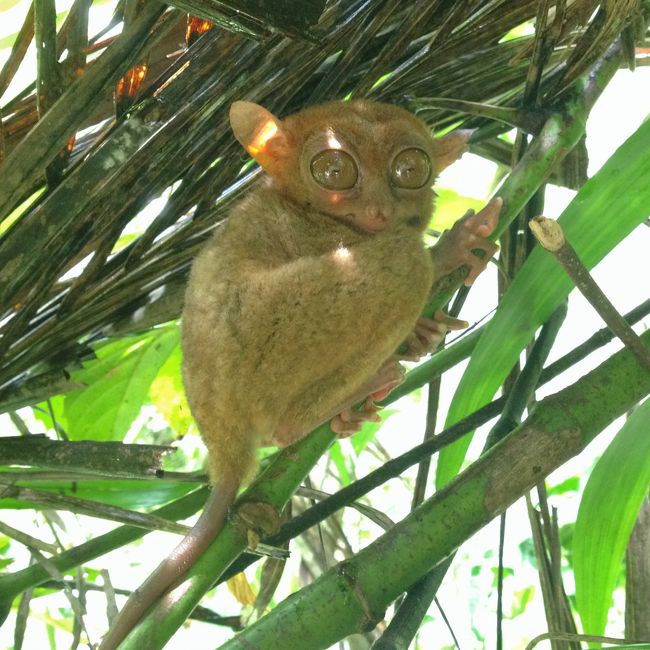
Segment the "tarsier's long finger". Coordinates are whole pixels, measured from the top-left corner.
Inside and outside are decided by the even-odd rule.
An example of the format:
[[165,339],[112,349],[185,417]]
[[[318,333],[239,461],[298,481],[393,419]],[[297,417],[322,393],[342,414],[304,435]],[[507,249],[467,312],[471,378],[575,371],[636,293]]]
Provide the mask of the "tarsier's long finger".
[[458,330],[466,328],[469,324],[465,320],[460,320],[445,314],[440,308],[435,314],[433,318],[421,317],[417,320],[413,331],[407,338],[405,342],[406,346],[406,351],[398,356],[401,360],[416,361],[438,348],[448,330]]
[[420,339],[414,330],[407,338],[405,341],[405,352],[396,353],[394,358],[405,361],[417,361],[427,353],[424,343]]
[[330,426],[333,432],[337,434],[341,438],[349,437],[360,430],[360,423],[356,421],[352,422],[351,417],[352,409],[347,409],[334,417],[330,422]]
[[[500,213],[503,203],[502,197],[495,197],[479,212],[466,218],[463,226],[468,230],[466,254],[464,261],[470,268],[464,284],[469,287],[486,267],[492,257],[498,251],[498,246],[486,238],[493,232],[498,222]],[[476,256],[471,251],[479,248],[485,252],[483,257]]]
[[445,335],[448,328],[444,324],[436,322],[434,327],[417,322],[414,328],[414,333],[418,339],[427,339],[432,337],[439,338]]
[[501,209],[503,205],[503,201],[501,197],[495,197],[478,212],[467,217],[465,221],[466,226],[476,235],[480,237],[488,237],[493,231],[498,223]]
[[[386,398],[393,389],[397,384],[394,386],[386,387],[372,393],[368,398],[371,403],[375,401],[380,401]],[[376,407],[373,403],[373,405],[376,411],[381,407]]]
[[484,240],[480,245],[474,246],[474,248],[479,248],[485,251],[485,254],[483,258],[479,258],[479,257],[470,252],[465,258],[465,262],[469,267],[469,271],[464,281],[465,286],[471,286],[478,277],[485,269],[498,248],[488,240]]
[[414,332],[417,339],[421,346],[421,351],[426,354],[436,349],[442,341],[445,335],[447,330],[445,326],[441,324],[435,329],[429,328],[420,324],[416,324]]
[[386,395],[394,388],[403,382],[405,377],[405,373],[404,369],[398,362],[396,357],[388,360],[380,367],[376,374],[371,377],[361,386],[330,411],[324,421],[329,421],[340,413],[349,411],[357,404],[365,400],[370,396],[376,395],[384,391]]
[[441,309],[437,310],[432,319],[422,317],[416,322],[415,329],[415,333],[420,342],[425,345],[426,353],[434,351],[438,348],[448,331],[465,329],[469,325],[466,321],[455,318],[446,314]]
[[367,397],[362,408],[358,413],[367,414],[371,417],[373,421],[378,421],[381,419],[377,414],[383,407],[374,402],[385,398],[393,388],[385,388]]
[[442,334],[446,333],[447,328],[445,323],[440,319],[437,318],[437,312],[434,318],[420,317],[416,322],[414,329],[415,333],[425,333],[429,332],[437,334]]
[[420,318],[418,322],[427,321],[437,323],[446,327],[447,330],[461,330],[466,328],[470,325],[467,321],[453,317],[445,313],[442,309],[438,309],[435,313],[433,319]]
[[335,416],[330,422],[330,426],[333,432],[337,434],[339,438],[343,439],[351,436],[360,431],[361,426],[355,423],[354,425],[347,423],[343,422],[339,416]]
[[405,374],[402,366],[398,367],[397,372],[393,371],[390,373],[384,373],[385,381],[378,390],[372,391],[364,403],[364,410],[369,411],[375,411],[381,408],[377,406],[372,402],[384,400],[390,392],[404,381]]

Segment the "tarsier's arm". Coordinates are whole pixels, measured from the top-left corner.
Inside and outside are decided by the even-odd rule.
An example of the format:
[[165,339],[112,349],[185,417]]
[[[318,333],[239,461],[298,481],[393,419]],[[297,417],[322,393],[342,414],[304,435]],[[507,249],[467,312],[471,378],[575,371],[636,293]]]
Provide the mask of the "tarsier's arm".
[[[465,281],[465,285],[471,285],[485,268],[496,251],[498,247],[487,239],[497,225],[503,202],[500,197],[496,197],[476,214],[470,212],[455,223],[451,230],[444,232],[435,246],[431,249],[432,259],[434,263],[434,278],[438,280],[463,265],[469,266],[469,271]],[[439,309],[432,318],[420,317],[416,323],[413,331],[406,339],[406,349],[400,351],[397,355],[399,359],[415,361],[433,351],[439,346],[447,331],[464,329],[468,326],[467,322],[449,316]],[[483,257],[478,257],[472,251],[477,249],[484,252]]]

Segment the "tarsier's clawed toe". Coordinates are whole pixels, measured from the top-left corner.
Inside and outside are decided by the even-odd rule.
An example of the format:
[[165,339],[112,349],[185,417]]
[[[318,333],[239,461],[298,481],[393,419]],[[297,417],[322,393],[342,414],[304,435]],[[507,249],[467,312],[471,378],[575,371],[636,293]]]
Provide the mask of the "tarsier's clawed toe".
[[409,336],[406,341],[407,350],[398,356],[400,359],[412,361],[416,361],[437,349],[444,338],[445,334],[450,330],[459,330],[468,327],[468,323],[445,314],[442,310],[438,310],[432,318],[421,317],[417,321],[413,332]]
[[[360,431],[363,423],[369,421],[377,422],[382,421],[378,413],[381,407],[374,402],[384,400],[393,389],[404,381],[405,374],[404,369],[396,360],[392,359],[383,364],[374,376],[361,389],[361,393],[357,396],[364,401],[359,405],[343,408],[330,422],[331,429],[341,437],[348,437]],[[362,395],[367,396],[363,399]]]
[[381,367],[374,379],[373,383],[376,386],[371,389],[369,397],[372,401],[380,401],[386,398],[389,393],[396,387],[403,383],[405,376],[405,370],[396,360],[389,360]]
[[[498,246],[487,238],[494,230],[498,222],[499,216],[503,203],[502,198],[498,197],[489,202],[482,210],[466,219],[462,225],[461,235],[463,239],[459,241],[460,246],[459,250],[463,258],[463,262],[469,266],[469,271],[464,283],[469,287],[485,269],[490,260],[498,250]],[[473,253],[474,250],[482,250],[485,254],[481,257]]]
[[353,408],[345,409],[331,420],[330,425],[332,429],[341,438],[346,438],[360,431],[364,423],[369,421],[376,422],[380,422],[381,418],[378,413],[381,407],[375,404],[371,395],[364,402],[361,408],[357,410]]

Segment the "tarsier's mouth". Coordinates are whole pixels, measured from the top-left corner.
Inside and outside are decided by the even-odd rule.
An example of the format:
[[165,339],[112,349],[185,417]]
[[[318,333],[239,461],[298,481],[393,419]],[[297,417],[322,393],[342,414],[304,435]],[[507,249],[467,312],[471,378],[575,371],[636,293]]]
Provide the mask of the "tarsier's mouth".
[[[345,218],[346,222],[350,224],[355,229],[362,232],[371,234],[384,231],[390,222],[389,220],[374,220],[370,221],[358,218],[352,214],[348,214]],[[406,218],[405,222],[407,226],[418,229],[422,226],[422,216],[415,214]]]
[[[321,214],[331,218],[336,221],[345,225],[355,232],[363,234],[375,234],[386,229],[390,222],[389,220],[379,221],[369,221],[353,213],[348,213],[342,216],[331,212],[321,211]],[[405,219],[406,226],[419,229],[423,222],[422,216],[418,214],[414,214]]]
[[375,233],[384,230],[388,224],[388,220],[384,218],[380,219],[376,219],[360,218],[353,214],[348,214],[345,218],[354,226],[356,226],[361,231],[369,233]]
[[361,234],[375,234],[385,229],[388,224],[388,221],[375,224],[369,224],[352,212],[344,215],[336,214],[325,211],[320,211],[320,213],[348,227],[349,229]]

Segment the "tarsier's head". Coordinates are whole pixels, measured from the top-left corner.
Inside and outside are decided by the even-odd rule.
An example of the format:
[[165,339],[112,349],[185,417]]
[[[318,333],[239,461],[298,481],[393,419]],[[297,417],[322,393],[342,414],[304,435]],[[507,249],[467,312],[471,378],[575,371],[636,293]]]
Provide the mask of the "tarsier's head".
[[431,215],[434,195],[432,186],[438,174],[465,151],[469,131],[455,131],[441,138],[433,138],[428,127],[415,116],[400,108],[370,101],[357,100],[348,102],[334,102],[312,107],[281,120],[257,104],[239,101],[233,103],[230,112],[230,121],[235,135],[249,153],[272,178],[278,190],[295,202],[344,222],[357,231],[373,233],[404,223],[421,231],[426,227]]

